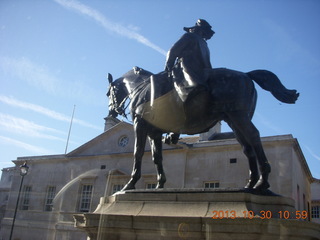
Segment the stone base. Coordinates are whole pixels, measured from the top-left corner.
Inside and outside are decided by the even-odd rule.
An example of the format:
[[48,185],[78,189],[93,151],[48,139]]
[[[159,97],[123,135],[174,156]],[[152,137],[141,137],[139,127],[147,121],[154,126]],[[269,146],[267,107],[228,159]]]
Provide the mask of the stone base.
[[74,215],[76,227],[87,231],[89,239],[153,239],[217,239],[221,240],[228,239],[303,239],[319,239],[320,233],[320,224],[296,220],[301,216],[294,208],[294,203],[292,199],[279,196],[262,196],[246,193],[240,190],[225,190],[187,189],[165,190],[142,190],[128,191],[106,198],[102,198],[98,207],[94,213]]

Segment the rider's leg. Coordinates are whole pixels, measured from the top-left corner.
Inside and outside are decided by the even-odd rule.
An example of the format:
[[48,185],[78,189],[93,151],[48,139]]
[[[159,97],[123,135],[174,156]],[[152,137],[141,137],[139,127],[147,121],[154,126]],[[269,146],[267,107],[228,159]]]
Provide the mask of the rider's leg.
[[165,137],[164,138],[164,143],[169,144],[169,145],[172,144],[177,144],[179,140],[180,134],[175,133],[171,133],[169,134]]

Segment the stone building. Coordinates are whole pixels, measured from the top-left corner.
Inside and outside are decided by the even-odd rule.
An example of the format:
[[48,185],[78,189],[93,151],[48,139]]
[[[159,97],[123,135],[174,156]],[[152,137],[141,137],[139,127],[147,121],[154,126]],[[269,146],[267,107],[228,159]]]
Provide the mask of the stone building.
[[[1,222],[4,217],[5,211],[6,211],[6,207],[8,203],[10,191],[11,189],[11,185],[13,177],[15,171],[15,167],[8,167],[10,168],[6,168],[2,169],[2,173],[0,183],[0,228],[1,226]],[[1,231],[1,227],[0,229]]]
[[[132,156],[134,140],[134,134],[132,125],[110,117],[106,119],[105,132],[88,142],[67,154],[44,156],[20,157],[13,161],[16,167],[9,170],[12,180],[2,186],[1,195],[1,204],[6,203],[6,211],[1,223],[0,239],[8,239],[9,234],[13,219],[20,181],[18,167],[26,161],[30,168],[28,175],[24,179],[14,230],[14,239],[80,240],[86,238],[86,233],[74,227],[73,214],[85,212],[93,212],[99,203],[100,197],[108,196],[121,189],[130,177],[132,166]],[[241,188],[246,184],[248,176],[248,162],[233,135],[220,132],[220,126],[216,126],[208,133],[199,136],[182,138],[178,145],[163,145],[164,166],[167,178],[166,188],[219,188],[228,189]],[[272,168],[270,176],[271,191],[294,199],[296,209],[309,211],[320,202],[311,200],[311,183],[317,181],[312,176],[297,140],[290,135],[282,135],[261,138],[264,148]],[[155,167],[151,160],[150,146],[147,144],[142,164],[142,177],[135,187],[142,189],[154,188],[156,184],[156,178]],[[9,183],[11,189],[5,190]],[[3,174],[4,179],[10,174]]]
[[311,209],[311,213],[312,221],[320,224],[320,179],[314,179],[314,180],[311,185],[311,193],[312,197],[311,200],[311,204],[312,208]]

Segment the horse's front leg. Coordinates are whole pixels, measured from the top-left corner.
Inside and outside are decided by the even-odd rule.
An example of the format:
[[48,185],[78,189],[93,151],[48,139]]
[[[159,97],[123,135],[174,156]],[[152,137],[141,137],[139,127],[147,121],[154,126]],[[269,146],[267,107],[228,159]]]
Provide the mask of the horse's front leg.
[[164,171],[162,161],[163,160],[162,153],[162,132],[160,132],[156,131],[158,132],[149,135],[149,141],[151,146],[152,158],[153,161],[156,167],[157,173],[157,179],[158,183],[157,184],[156,189],[163,188],[166,181],[166,177]]
[[141,177],[141,168],[142,158],[144,154],[148,128],[147,127],[147,123],[142,119],[138,117],[135,117],[134,122],[135,141],[134,148],[134,161],[133,168],[131,176],[131,178],[127,184],[126,184],[122,190],[123,191],[128,190],[135,189],[135,185],[137,182]]

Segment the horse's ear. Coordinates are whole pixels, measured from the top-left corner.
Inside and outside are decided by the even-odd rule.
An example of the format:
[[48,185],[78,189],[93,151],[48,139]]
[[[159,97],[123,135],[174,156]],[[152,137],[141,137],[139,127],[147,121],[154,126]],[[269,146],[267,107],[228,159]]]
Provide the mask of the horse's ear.
[[113,81],[113,78],[111,74],[109,72],[108,74],[108,80],[110,85]]

